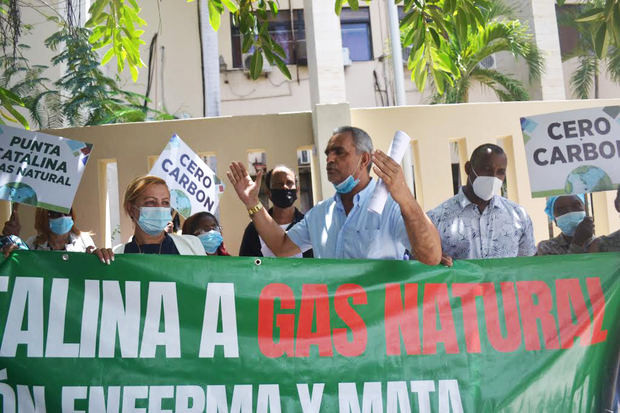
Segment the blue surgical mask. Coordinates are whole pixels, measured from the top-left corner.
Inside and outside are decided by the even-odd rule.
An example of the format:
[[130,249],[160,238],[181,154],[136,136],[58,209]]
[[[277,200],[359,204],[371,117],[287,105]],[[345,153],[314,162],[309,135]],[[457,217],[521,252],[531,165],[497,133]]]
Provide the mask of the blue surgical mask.
[[556,218],[556,223],[557,225],[565,235],[572,237],[574,234],[578,225],[582,222],[586,215],[584,211],[577,211],[575,212],[570,212],[557,217]]
[[71,216],[64,216],[59,218],[49,219],[49,225],[50,229],[54,234],[59,235],[67,234],[70,231],[74,224],[74,222]]
[[169,207],[141,207],[138,222],[139,227],[147,234],[153,236],[163,232],[168,222],[172,221],[171,210]]
[[206,253],[210,254],[214,254],[223,241],[223,238],[219,231],[212,230],[205,233],[198,235],[198,236],[204,248]]
[[[355,179],[351,173],[347,178],[340,183],[338,184],[334,184],[337,193],[342,194],[346,194],[351,192],[357,185],[360,181],[359,179]],[[356,170],[359,166],[359,162],[358,161],[358,167],[357,165]],[[361,163],[361,159],[360,157],[360,161]]]

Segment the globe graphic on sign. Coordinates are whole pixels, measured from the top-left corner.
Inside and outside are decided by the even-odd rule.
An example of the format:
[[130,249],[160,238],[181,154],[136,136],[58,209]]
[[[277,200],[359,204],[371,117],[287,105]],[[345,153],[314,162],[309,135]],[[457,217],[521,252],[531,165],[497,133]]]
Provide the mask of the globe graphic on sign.
[[37,205],[37,197],[36,193],[33,188],[26,184],[18,182],[13,182],[3,185],[0,189],[0,198],[14,202],[23,203],[33,205]]
[[191,216],[191,204],[190,200],[187,196],[183,191],[176,189],[170,190],[171,200],[171,204],[182,216],[186,218]]
[[586,166],[581,166],[571,171],[567,178],[565,186],[565,193],[585,193],[604,190],[608,190],[613,188],[612,181],[605,171],[595,166],[585,165]]

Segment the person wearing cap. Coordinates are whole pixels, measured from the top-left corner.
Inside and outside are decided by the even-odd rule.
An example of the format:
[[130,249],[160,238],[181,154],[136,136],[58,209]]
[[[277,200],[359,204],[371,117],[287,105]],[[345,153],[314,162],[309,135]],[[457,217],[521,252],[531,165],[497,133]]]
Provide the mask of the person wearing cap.
[[583,195],[565,195],[550,197],[547,201],[545,211],[548,216],[557,226],[562,231],[559,235],[548,240],[541,241],[538,245],[536,255],[558,255],[580,253],[585,252],[585,247],[591,242],[594,232],[594,223],[592,218],[586,216],[585,209],[585,200]]
[[493,144],[483,144],[474,150],[469,161],[464,165],[467,176],[467,182],[456,195],[427,213],[439,231],[442,247],[442,264],[451,266],[453,259],[498,258],[535,255],[536,247],[534,239],[532,221],[523,207],[501,196],[500,191],[506,176],[507,158],[503,148]]

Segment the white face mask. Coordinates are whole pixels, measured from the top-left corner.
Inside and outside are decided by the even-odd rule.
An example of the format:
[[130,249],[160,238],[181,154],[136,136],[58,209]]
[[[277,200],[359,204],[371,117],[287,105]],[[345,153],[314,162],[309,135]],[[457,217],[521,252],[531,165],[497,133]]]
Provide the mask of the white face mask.
[[474,193],[481,199],[485,201],[489,201],[494,195],[499,195],[500,193],[503,182],[499,178],[495,177],[485,176],[478,176],[472,166],[472,171],[476,177],[472,184]]

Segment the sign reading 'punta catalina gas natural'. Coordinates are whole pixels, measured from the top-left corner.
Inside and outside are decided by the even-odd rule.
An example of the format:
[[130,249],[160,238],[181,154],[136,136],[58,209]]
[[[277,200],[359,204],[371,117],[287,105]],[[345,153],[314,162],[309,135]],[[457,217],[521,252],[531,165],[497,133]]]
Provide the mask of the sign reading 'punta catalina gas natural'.
[[26,204],[62,212],[69,212],[93,145],[83,142],[37,132],[28,131],[2,125],[0,129],[0,199]]
[[528,166],[531,189],[533,197],[542,197],[570,193],[575,194],[609,190],[614,190],[620,183],[620,105],[567,111],[520,118]]

